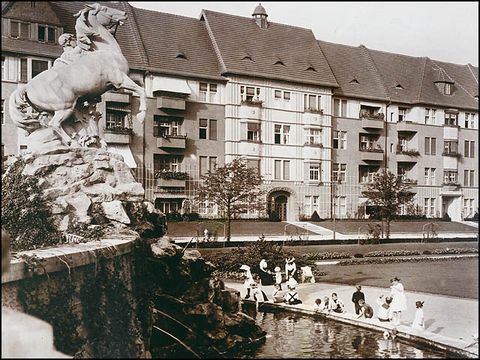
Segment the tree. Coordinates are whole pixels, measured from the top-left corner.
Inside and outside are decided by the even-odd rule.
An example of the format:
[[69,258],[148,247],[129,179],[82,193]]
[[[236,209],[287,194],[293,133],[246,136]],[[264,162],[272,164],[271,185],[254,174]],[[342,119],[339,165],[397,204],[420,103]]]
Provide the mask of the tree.
[[411,188],[411,184],[403,182],[401,178],[386,170],[383,171],[375,175],[372,182],[368,184],[366,191],[362,191],[362,194],[368,198],[373,204],[379,208],[379,213],[382,218],[386,220],[387,228],[386,236],[389,240],[390,232],[390,222],[399,211],[400,205],[409,203],[413,198],[415,194],[408,190]]
[[264,206],[264,202],[261,198],[263,192],[259,187],[263,180],[256,170],[248,167],[245,159],[241,158],[236,158],[231,162],[226,164],[222,167],[218,167],[213,171],[208,171],[206,175],[202,176],[203,183],[198,189],[196,199],[199,202],[207,201],[217,205],[220,211],[225,215],[226,223],[226,240],[230,241],[230,226],[232,217],[237,214],[253,208],[257,210],[262,210]]

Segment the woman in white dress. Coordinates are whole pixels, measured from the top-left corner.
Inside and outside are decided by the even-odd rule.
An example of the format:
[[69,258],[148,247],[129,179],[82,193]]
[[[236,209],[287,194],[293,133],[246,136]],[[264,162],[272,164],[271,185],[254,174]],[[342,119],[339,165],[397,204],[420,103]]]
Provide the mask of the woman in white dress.
[[407,303],[403,285],[398,277],[394,277],[391,281],[391,292],[390,294],[393,299],[391,304],[390,309],[392,313],[392,319],[393,325],[397,326],[400,325],[401,316],[402,312],[407,310]]

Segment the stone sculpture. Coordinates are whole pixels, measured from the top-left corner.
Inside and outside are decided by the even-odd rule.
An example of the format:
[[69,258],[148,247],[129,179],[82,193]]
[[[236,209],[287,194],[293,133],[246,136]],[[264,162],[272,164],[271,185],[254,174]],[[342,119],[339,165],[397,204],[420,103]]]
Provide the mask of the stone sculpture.
[[[80,143],[76,137],[79,131],[66,132],[62,124],[73,116],[77,123],[83,124],[82,117],[83,105],[85,101],[92,104],[106,91],[114,89],[124,89],[132,91],[140,97],[139,112],[136,117],[138,121],[143,122],[146,109],[146,95],[144,89],[128,77],[129,66],[112,32],[128,18],[125,12],[95,3],[87,6],[76,14],[76,40],[72,34],[63,34],[58,40],[64,48],[64,53],[49,70],[42,72],[25,85],[13,92],[9,101],[10,116],[15,124],[29,133],[31,151],[38,151],[48,144],[50,148],[75,145],[80,147]],[[87,133],[83,135],[94,137],[99,135]],[[92,143],[83,138],[83,144]]]

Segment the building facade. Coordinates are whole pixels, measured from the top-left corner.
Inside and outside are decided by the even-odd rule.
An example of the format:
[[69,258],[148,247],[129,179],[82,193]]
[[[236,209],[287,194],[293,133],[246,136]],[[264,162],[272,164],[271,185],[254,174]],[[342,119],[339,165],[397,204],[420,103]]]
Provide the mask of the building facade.
[[[411,184],[415,195],[413,203],[401,209],[402,214],[421,213],[432,218],[447,215],[457,222],[473,216],[478,210],[478,68],[374,50],[362,46],[354,47],[317,40],[309,29],[271,22],[264,7],[257,5],[250,18],[203,10],[198,19],[134,8],[124,1],[107,4],[122,9],[129,15],[127,23],[118,29],[116,37],[131,67],[130,76],[145,89],[148,99],[147,116],[143,125],[135,120],[139,98],[127,92],[111,92],[104,94],[97,108],[104,116],[100,123],[101,133],[112,151],[122,154],[146,190],[146,197],[164,212],[198,212],[204,217],[220,216],[212,204],[197,204],[193,200],[201,176],[238,156],[245,157],[249,165],[263,175],[267,214],[281,220],[306,220],[316,211],[321,218],[364,218],[369,212],[369,202],[361,193],[377,171],[386,168]],[[3,2],[2,7],[2,156],[14,155],[29,149],[26,134],[12,123],[8,114],[8,98],[17,85],[50,68],[62,51],[57,39],[63,32],[74,33],[74,14],[83,7],[84,2]],[[246,217],[267,216],[253,211],[245,213]]]

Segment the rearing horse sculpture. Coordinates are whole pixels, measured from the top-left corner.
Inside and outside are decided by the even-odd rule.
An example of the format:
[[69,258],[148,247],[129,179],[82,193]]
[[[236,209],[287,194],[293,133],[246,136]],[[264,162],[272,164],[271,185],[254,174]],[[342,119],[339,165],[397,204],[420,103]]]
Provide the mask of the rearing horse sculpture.
[[76,27],[78,41],[82,42],[79,54],[69,63],[59,63],[38,75],[25,85],[17,89],[11,96],[9,102],[9,109],[12,120],[20,127],[30,133],[42,127],[52,127],[66,145],[70,145],[72,139],[62,127],[62,122],[69,118],[73,113],[78,100],[93,99],[112,89],[125,89],[130,90],[137,94],[140,98],[139,112],[136,117],[140,122],[144,122],[146,107],[146,95],[144,89],[128,77],[129,67],[126,59],[110,30],[128,18],[125,12],[95,3],[79,12]]

